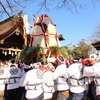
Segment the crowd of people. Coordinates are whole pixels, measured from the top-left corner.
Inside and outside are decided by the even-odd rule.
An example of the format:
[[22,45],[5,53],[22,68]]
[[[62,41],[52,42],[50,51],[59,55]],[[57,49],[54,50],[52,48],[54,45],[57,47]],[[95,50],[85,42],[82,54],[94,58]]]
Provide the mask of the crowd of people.
[[0,61],[0,100],[52,100],[53,96],[54,98],[55,93],[57,94],[57,98],[54,100],[100,100],[100,58],[98,55],[94,54],[89,54],[89,57],[86,59],[81,59],[80,56],[74,53],[72,56],[71,60],[66,60],[62,55],[58,55],[57,58],[52,59],[47,61],[47,65],[46,63],[45,65],[39,61],[34,63],[25,61],[20,62],[15,60],[16,59],[12,59],[8,61]]

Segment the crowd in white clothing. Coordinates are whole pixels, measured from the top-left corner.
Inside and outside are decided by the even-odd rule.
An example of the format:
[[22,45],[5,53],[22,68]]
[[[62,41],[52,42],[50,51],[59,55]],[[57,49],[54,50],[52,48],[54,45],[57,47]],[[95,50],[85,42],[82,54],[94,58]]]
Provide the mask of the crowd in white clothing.
[[[1,62],[0,65],[0,97],[5,98],[5,100],[48,100],[52,100],[52,98],[55,92],[57,91],[57,100],[84,100],[84,98],[88,100],[92,100],[89,97],[87,98],[87,94],[89,90],[89,83],[90,85],[92,81],[93,82],[96,84],[94,86],[96,87],[95,92],[96,90],[95,100],[99,100],[100,92],[100,61],[99,57],[95,54],[90,54],[88,61],[91,63],[87,63],[87,60],[84,60],[84,65],[81,61],[79,57],[73,59],[73,63],[68,63],[68,60],[67,63],[67,65],[65,59],[62,55],[59,55],[56,59],[55,57],[55,61],[51,62],[48,61],[46,65],[42,65],[41,62],[32,63],[22,62],[15,62],[15,60],[11,60],[10,62]],[[13,93],[13,96],[10,95]],[[18,90],[19,91],[21,92],[18,93]],[[19,94],[19,99],[18,97]]]

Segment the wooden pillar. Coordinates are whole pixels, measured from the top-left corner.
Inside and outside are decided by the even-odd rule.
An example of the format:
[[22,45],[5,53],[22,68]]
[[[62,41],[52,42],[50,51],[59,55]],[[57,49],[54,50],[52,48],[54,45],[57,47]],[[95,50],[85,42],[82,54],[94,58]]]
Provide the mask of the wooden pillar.
[[23,26],[24,34],[24,45],[27,46],[27,34],[26,29],[28,26],[28,16],[26,15],[25,14],[23,19],[24,23],[24,28]]
[[27,37],[26,28],[24,26],[24,45],[27,46]]

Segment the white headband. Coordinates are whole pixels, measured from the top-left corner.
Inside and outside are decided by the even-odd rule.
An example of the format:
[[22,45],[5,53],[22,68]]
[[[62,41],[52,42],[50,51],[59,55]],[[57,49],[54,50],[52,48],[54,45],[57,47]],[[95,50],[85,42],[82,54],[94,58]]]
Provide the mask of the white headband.
[[66,60],[62,61],[59,59],[59,56],[63,57],[63,59],[65,58],[61,55],[60,55],[58,56],[57,57],[57,61],[61,62],[59,63],[64,63],[65,61]]

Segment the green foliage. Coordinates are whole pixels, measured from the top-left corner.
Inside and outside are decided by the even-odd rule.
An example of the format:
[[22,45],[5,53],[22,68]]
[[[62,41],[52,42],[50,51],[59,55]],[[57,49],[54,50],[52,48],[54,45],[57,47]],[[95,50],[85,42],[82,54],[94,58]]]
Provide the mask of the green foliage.
[[[85,41],[83,38],[80,42],[79,40],[79,43],[76,45],[71,46],[74,47],[72,49],[68,46],[69,45],[60,47],[58,46],[53,46],[49,47],[50,49],[50,51],[54,51],[59,53],[59,54],[64,56],[65,58],[70,59],[71,54],[74,52],[78,52],[79,53],[81,57],[87,58],[89,53],[95,53],[95,51],[93,47],[89,44],[85,43]],[[38,47],[40,46],[36,47],[28,47],[24,46],[24,49],[19,53],[21,54],[18,54],[17,58],[20,60],[30,60],[31,58],[30,54],[32,53],[36,53],[37,55],[36,54],[37,60],[37,62],[40,58],[41,60],[41,55],[39,54],[42,54],[42,58],[43,58],[45,62],[46,60],[46,58],[44,52],[46,48],[44,47]]]
[[38,54],[37,55],[38,59],[40,56],[39,57],[38,52],[44,54],[44,48],[42,47],[30,47],[24,46],[24,48],[20,53],[18,57],[18,59],[24,60],[27,61],[31,59],[30,56],[30,54],[34,52]]
[[79,52],[81,56],[82,57],[87,58],[89,53],[93,53],[94,51],[93,52],[93,48],[90,44],[86,44],[85,42],[85,39],[81,39],[81,40],[77,45],[73,45],[73,52]]
[[[40,54],[44,55],[43,56],[43,59],[46,60],[46,58],[44,52],[46,48],[44,47],[30,47],[24,46],[24,48],[20,53],[18,56],[18,59],[21,60],[30,60],[31,59],[30,56],[31,53],[37,53],[37,59],[38,61],[41,57]],[[71,50],[66,46],[60,47],[56,46],[52,46],[50,47],[49,47],[51,51],[55,51],[62,55],[68,59],[70,58]]]
[[66,46],[59,47],[57,46],[52,46],[49,48],[53,51],[55,51],[62,55],[66,58],[69,59],[70,58],[71,50]]
[[18,59],[25,60],[23,59],[28,60],[27,53],[28,47],[26,46],[24,46],[24,48],[20,53],[18,56]]

